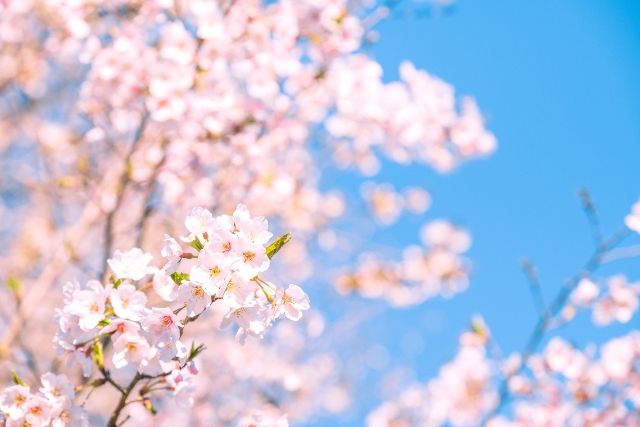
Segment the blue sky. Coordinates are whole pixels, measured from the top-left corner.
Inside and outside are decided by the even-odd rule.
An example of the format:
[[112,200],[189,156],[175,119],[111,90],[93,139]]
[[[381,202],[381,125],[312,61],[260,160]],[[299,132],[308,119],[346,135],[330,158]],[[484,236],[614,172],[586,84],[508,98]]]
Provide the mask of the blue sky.
[[[431,192],[435,204],[422,218],[404,217],[399,226],[375,234],[377,243],[417,243],[417,227],[431,218],[448,217],[464,225],[472,232],[474,244],[470,254],[474,267],[470,290],[450,300],[435,300],[404,310],[388,310],[383,304],[369,303],[382,312],[372,318],[360,338],[364,347],[352,350],[366,353],[370,345],[378,345],[371,355],[384,369],[397,373],[401,383],[412,376],[423,381],[436,373],[438,367],[455,353],[457,336],[475,313],[483,314],[500,346],[507,352],[521,349],[537,318],[519,263],[523,257],[530,258],[539,270],[545,295],[548,301],[567,278],[571,277],[593,252],[592,240],[576,193],[583,187],[588,188],[597,206],[605,233],[617,231],[632,203],[640,197],[640,2],[617,0],[548,0],[507,2],[495,0],[458,0],[450,13],[423,19],[391,19],[378,26],[382,38],[371,51],[382,64],[389,80],[397,78],[397,64],[406,59],[453,84],[459,93],[474,96],[488,119],[488,126],[498,137],[499,149],[492,157],[467,164],[452,174],[440,175],[419,165],[402,168],[387,165],[376,180],[396,183],[396,187],[420,184]],[[579,344],[602,339],[640,325],[637,315],[631,325],[596,330],[583,315],[562,334]],[[342,420],[340,425],[362,425],[364,413],[380,399],[374,386],[381,376],[374,371],[365,375],[370,386],[356,396],[357,408]],[[602,276],[620,271],[640,280],[640,261],[623,262],[604,270]],[[339,425],[332,421],[322,421],[317,425]]]

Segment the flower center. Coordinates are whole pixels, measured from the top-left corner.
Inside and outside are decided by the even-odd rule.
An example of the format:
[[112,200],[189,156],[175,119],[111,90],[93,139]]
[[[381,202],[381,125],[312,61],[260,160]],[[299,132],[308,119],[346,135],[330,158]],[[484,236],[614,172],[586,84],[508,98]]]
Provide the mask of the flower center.
[[163,317],[162,315],[161,321],[162,325],[166,327],[171,326],[173,323],[173,318],[172,320],[171,316],[165,315]]
[[69,411],[65,409],[60,413],[59,418],[62,422],[67,423],[71,420],[71,415]]
[[22,394],[17,394],[14,399],[14,404],[17,406],[19,406],[23,404],[26,400],[26,396]]
[[232,292],[234,291],[236,287],[234,282],[232,281],[234,280],[229,280],[229,283],[228,281],[226,289],[228,292]]
[[220,272],[220,268],[217,266],[215,266],[209,270],[209,273],[211,277],[216,277]]
[[257,255],[253,252],[249,251],[245,251],[243,254],[244,262],[248,262],[252,261],[255,257]]

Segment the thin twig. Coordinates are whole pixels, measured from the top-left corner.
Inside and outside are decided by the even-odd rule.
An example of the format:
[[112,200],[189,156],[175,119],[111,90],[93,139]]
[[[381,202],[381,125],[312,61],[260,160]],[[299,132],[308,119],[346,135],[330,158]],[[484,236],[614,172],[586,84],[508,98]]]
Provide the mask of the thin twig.
[[113,247],[113,230],[115,217],[121,206],[128,187],[131,181],[130,164],[131,158],[138,144],[141,140],[148,120],[148,113],[144,112],[134,136],[134,137],[124,161],[124,170],[120,177],[117,198],[114,206],[108,213],[105,222],[105,226],[103,236],[104,246],[101,272],[99,276],[105,282],[108,269],[108,258],[110,257]]
[[588,220],[593,241],[596,248],[600,248],[602,244],[602,233],[598,216],[590,194],[587,189],[582,189],[579,194],[583,209]]
[[529,260],[526,259],[522,261],[522,268],[526,278],[529,284],[529,288],[531,293],[534,304],[539,316],[543,317],[545,315],[546,307],[543,296],[541,287],[536,269],[533,265]]
[[498,402],[485,416],[480,425],[486,425],[502,408],[506,403],[510,395],[509,394],[508,384],[511,378],[518,374],[523,370],[541,342],[549,328],[554,317],[562,311],[569,297],[581,279],[592,274],[601,266],[606,254],[614,248],[630,235],[630,231],[625,227],[600,244],[594,253],[577,273],[569,280],[564,285],[558,292],[555,297],[538,320],[525,345],[520,363],[517,368],[503,379],[499,387],[498,396]]

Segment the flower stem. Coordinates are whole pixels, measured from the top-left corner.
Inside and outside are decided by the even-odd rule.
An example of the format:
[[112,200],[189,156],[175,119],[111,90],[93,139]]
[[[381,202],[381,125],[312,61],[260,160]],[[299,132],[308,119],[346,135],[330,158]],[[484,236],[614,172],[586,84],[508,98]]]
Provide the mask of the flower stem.
[[136,375],[122,393],[122,394],[117,406],[114,411],[107,424],[107,427],[119,427],[118,420],[122,411],[126,405],[128,397],[142,377],[139,372]]

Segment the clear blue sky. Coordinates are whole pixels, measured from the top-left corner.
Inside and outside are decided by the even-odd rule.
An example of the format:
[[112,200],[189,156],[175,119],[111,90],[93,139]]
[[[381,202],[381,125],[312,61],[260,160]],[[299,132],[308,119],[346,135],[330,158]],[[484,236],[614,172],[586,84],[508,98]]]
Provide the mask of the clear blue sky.
[[[435,205],[422,218],[404,217],[401,225],[375,235],[378,243],[417,243],[417,227],[428,219],[444,217],[460,222],[472,232],[474,244],[470,254],[474,267],[470,290],[450,300],[433,300],[407,310],[387,310],[383,304],[372,303],[381,312],[368,322],[353,352],[366,352],[372,342],[385,347],[389,357],[371,355],[388,371],[405,372],[399,378],[415,377],[421,381],[430,377],[455,353],[457,336],[474,313],[483,314],[500,346],[507,351],[520,350],[537,317],[518,262],[526,256],[539,268],[545,294],[549,300],[563,281],[573,275],[593,250],[590,234],[576,194],[581,187],[590,189],[606,232],[616,232],[631,204],[640,197],[640,2],[633,0],[540,0],[534,1],[458,0],[451,13],[419,20],[393,19],[380,25],[381,40],[371,52],[384,66],[386,79],[396,79],[398,63],[406,59],[453,84],[460,94],[474,95],[488,119],[488,126],[498,137],[499,149],[491,158],[467,164],[453,174],[441,176],[419,165],[406,168],[385,167],[377,180],[397,183],[397,187],[419,184],[431,191]],[[356,409],[339,422],[324,420],[314,425],[362,425],[365,412],[380,400],[375,388],[380,374],[373,370],[366,374],[366,387],[358,391]],[[571,340],[582,344],[640,326],[637,315],[630,325],[596,330],[582,315],[574,326],[562,331]],[[632,279],[640,279],[640,261],[621,263],[604,273],[623,271]],[[425,342],[412,348],[410,342]]]

